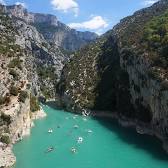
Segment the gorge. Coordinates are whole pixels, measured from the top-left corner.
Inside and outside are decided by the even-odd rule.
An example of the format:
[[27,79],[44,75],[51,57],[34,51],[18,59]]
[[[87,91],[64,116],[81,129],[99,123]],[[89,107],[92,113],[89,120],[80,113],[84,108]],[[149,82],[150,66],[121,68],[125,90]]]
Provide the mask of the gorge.
[[[0,155],[3,155],[0,160],[0,167],[8,167],[14,165],[15,159],[11,150],[13,144],[20,140],[26,135],[30,133],[34,118],[44,117],[45,115],[38,101],[55,100],[56,106],[62,109],[79,114],[87,113],[94,117],[106,117],[116,119],[122,126],[134,128],[139,134],[148,134],[156,137],[162,141],[164,150],[168,152],[168,0],[160,0],[150,7],[141,10],[123,19],[111,30],[100,36],[90,32],[80,32],[70,28],[61,22],[53,15],[28,12],[22,5],[14,5],[10,6],[0,5],[0,101]],[[44,107],[44,111],[57,118],[63,119],[60,111],[56,110],[54,115],[52,110]],[[27,141],[23,139],[23,142],[17,144],[18,148]],[[157,163],[156,167],[160,164],[164,168],[167,163]],[[44,123],[50,120],[51,116],[48,116],[49,120],[44,118]],[[155,161],[151,162],[151,167],[154,166]],[[28,138],[28,142],[36,142]],[[66,115],[62,110],[62,116]],[[111,120],[111,126],[115,127]],[[125,165],[117,165],[122,168]],[[109,141],[113,139],[106,137]],[[16,168],[20,168],[24,166],[18,167],[16,163]],[[95,124],[91,118],[91,123]],[[60,134],[60,139],[64,136]],[[16,150],[16,155],[20,157]],[[101,127],[99,124],[95,127]],[[35,129],[41,129],[37,126]],[[56,118],[55,122],[59,122]],[[12,161],[9,162],[10,157]]]

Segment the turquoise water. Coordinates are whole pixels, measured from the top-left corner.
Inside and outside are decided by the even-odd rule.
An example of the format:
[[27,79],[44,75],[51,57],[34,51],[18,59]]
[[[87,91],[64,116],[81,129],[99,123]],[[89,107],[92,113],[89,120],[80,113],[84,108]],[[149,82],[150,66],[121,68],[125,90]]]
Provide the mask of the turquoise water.
[[[14,146],[14,152],[17,158],[17,162],[15,168],[168,168],[168,157],[161,148],[161,144],[156,140],[149,136],[140,135],[136,134],[133,130],[126,129],[121,127],[115,122],[104,121],[104,120],[99,121],[89,118],[85,121],[82,116],[78,116],[74,118],[75,115],[70,113],[58,110],[53,109],[49,107],[44,107],[44,109],[48,114],[47,118],[40,120],[36,121],[35,124],[36,125],[32,130],[32,134],[28,137]],[[50,146],[54,146],[55,150],[49,153],[45,153],[46,149]],[[79,144],[76,141],[79,136],[83,137],[83,143]],[[73,154],[70,149],[74,146],[77,150],[77,153]],[[53,133],[49,134],[47,130],[51,128],[53,129]],[[76,123],[79,127],[78,129],[74,129],[73,127]],[[93,132],[89,134],[86,130],[91,129]],[[56,128],[59,124],[60,128]]]

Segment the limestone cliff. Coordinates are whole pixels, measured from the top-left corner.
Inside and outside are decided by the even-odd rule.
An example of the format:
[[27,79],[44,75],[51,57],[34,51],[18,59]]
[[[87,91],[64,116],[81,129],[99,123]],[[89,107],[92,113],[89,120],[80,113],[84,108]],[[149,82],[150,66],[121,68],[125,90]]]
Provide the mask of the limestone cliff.
[[[38,33],[36,29],[30,26],[30,27],[23,22],[15,19],[5,13],[1,9],[0,18],[0,33],[1,37],[0,42],[0,156],[0,167],[7,167],[13,165],[15,162],[15,158],[11,150],[12,148],[12,144],[21,139],[26,135],[30,134],[30,129],[32,125],[32,112],[34,113],[40,109],[35,96],[35,91],[34,91],[37,86],[33,86],[37,80],[32,80],[34,76],[40,77],[36,71],[36,67],[39,64],[35,64],[34,59],[32,52],[36,52],[37,51],[32,49],[33,42],[37,44],[37,46],[41,44],[44,40],[42,42],[43,37]],[[30,72],[29,69],[30,67],[28,63],[30,63],[33,67],[34,72]],[[46,56],[48,58],[52,57],[51,53]],[[40,89],[39,93],[40,95],[41,91]],[[24,33],[21,31],[24,30]],[[49,61],[53,59],[47,60]],[[39,60],[40,63],[40,57]],[[45,60],[49,64],[49,63]]]
[[[13,62],[18,62],[22,61],[25,62],[24,66],[26,67],[27,73],[27,77],[26,79],[30,82],[32,93],[37,96],[44,96],[47,98],[54,97],[55,93],[55,84],[59,78],[62,69],[64,64],[68,58],[68,54],[62,53],[62,50],[57,45],[48,43],[43,36],[38,30],[23,19],[21,19],[25,13],[25,9],[21,6],[7,6],[0,5],[1,12],[1,16],[3,16],[3,25],[1,25],[1,35],[4,39],[1,39],[2,43],[1,52],[5,55],[10,55],[11,61],[12,63],[12,58],[15,58]],[[13,46],[10,48],[18,48],[23,52],[20,54],[13,55],[14,51],[10,51],[10,49],[6,51],[9,45]],[[12,44],[10,44],[10,40],[12,40]],[[4,63],[7,61],[4,59]],[[8,21],[10,22],[7,26]],[[5,39],[5,43],[4,42]]]
[[[22,139],[24,136],[29,134],[33,119],[36,119],[40,117],[44,117],[45,115],[39,105],[38,98],[41,97],[48,99],[55,98],[55,89],[60,77],[63,66],[69,59],[70,55],[66,52],[56,43],[49,40],[37,25],[40,24],[40,26],[47,25],[49,28],[54,26],[54,31],[58,25],[61,25],[59,30],[64,32],[64,29],[68,29],[76,34],[75,38],[81,39],[81,33],[70,29],[58,21],[56,17],[51,15],[30,13],[20,5],[6,6],[0,4],[0,82],[0,167],[9,167],[15,163],[15,158],[12,152],[12,144]],[[89,37],[86,37],[84,42],[87,43],[86,39],[94,40]],[[80,43],[78,47],[82,47]],[[75,45],[76,41],[72,46]]]
[[88,43],[98,38],[98,35],[94,33],[90,32],[81,32],[77,31],[74,29],[72,29],[59,21],[58,20],[56,16],[48,14],[35,13],[29,12],[22,6],[20,5],[13,5],[11,6],[7,6],[5,10],[9,14],[16,17],[17,18],[19,18],[36,27],[37,29],[44,37],[48,42],[53,43],[62,48],[66,50],[72,51],[77,50]]
[[168,31],[167,27],[168,23],[168,0],[161,0],[151,7],[138,11],[135,14],[124,19],[110,31],[105,34],[98,40],[94,43],[84,48],[75,55],[64,68],[61,80],[58,85],[59,95],[61,96],[62,106],[70,110],[77,111],[82,111],[82,109],[92,110],[95,115],[94,111],[108,111],[108,114],[116,114],[120,120],[134,121],[139,132],[144,133],[146,128],[149,128],[149,130],[163,141],[166,149],[167,144],[168,132],[168,73],[167,69],[168,65],[167,51],[167,35]]

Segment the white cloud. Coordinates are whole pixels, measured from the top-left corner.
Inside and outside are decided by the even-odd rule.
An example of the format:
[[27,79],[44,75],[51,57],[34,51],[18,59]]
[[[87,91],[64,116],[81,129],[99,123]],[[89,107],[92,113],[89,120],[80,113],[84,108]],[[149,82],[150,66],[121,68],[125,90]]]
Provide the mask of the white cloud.
[[91,19],[91,20],[79,23],[72,23],[68,24],[69,27],[77,29],[82,29],[95,30],[102,29],[108,27],[108,25],[109,25],[105,19],[100,16],[93,16]]
[[142,4],[145,6],[150,6],[158,1],[159,0],[144,0],[144,2]]
[[5,5],[6,5],[5,1],[4,0],[0,0],[0,4]]
[[15,5],[21,5],[25,8],[28,6],[23,2],[16,2]]
[[95,34],[101,35],[105,32],[104,31],[103,29],[99,29],[98,30],[97,29],[95,33],[97,33]]
[[57,10],[65,12],[65,13],[70,11],[74,13],[76,17],[78,15],[79,11],[79,6],[77,2],[75,1],[77,0],[51,0],[51,3],[54,9]]

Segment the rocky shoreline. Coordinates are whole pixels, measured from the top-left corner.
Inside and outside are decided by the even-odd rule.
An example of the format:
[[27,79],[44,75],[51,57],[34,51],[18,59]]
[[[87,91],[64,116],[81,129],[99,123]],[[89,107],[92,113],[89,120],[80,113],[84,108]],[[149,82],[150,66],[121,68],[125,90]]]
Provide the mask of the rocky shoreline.
[[43,118],[47,116],[47,115],[42,108],[41,106],[40,109],[40,110],[32,114],[32,119],[35,120]]
[[138,120],[134,120],[124,117],[126,116],[120,116],[116,113],[104,112],[95,112],[91,113],[91,116],[95,118],[106,118],[110,119],[109,118],[117,120],[119,124],[123,127],[129,128],[133,128],[135,129],[137,133],[142,134],[144,134],[156,137],[157,138],[162,141],[163,145],[162,146],[163,148],[166,152],[168,155],[168,141],[154,129],[152,127],[150,124],[146,124],[142,122],[136,121]]
[[[1,143],[0,146],[0,168],[7,168],[11,167],[15,164],[16,160],[16,158],[13,153],[12,148],[13,148],[13,144],[9,145],[8,145]],[[22,132],[22,137],[24,137],[30,135],[30,130],[32,126],[34,126],[33,120],[35,120],[43,118],[47,116],[47,115],[40,106],[40,110],[36,112],[33,113],[31,117],[31,121],[29,121],[27,122],[31,122],[29,129],[28,127],[24,127],[23,134]],[[21,139],[23,138],[19,139],[19,140],[23,140]],[[13,142],[15,143],[18,141]],[[24,124],[27,125],[27,123]]]
[[14,155],[12,151],[12,147],[14,146],[11,145],[6,147],[5,143],[4,145],[3,143],[0,148],[0,155],[1,159],[0,160],[0,168],[6,168],[10,167],[14,165],[16,161],[16,157]]

